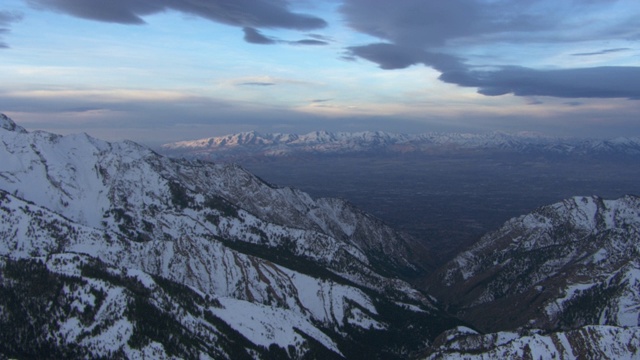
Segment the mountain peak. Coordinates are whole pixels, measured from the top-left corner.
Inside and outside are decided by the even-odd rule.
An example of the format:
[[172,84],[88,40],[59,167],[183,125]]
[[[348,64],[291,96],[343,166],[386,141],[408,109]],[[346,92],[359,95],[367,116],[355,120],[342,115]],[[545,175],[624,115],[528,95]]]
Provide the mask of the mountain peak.
[[22,127],[17,125],[14,121],[4,114],[0,112],[0,128],[10,131],[14,131],[22,133],[26,133],[28,131]]

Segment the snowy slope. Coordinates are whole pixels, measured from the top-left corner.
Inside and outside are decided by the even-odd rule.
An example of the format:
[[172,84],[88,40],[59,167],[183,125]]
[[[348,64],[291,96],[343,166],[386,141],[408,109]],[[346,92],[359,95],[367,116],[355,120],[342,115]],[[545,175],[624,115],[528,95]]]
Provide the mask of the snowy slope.
[[[99,358],[162,359],[183,358],[220,359],[251,358],[272,359],[293,343],[300,352],[289,350],[291,357],[305,354],[303,349],[317,346],[309,343],[304,337],[313,337],[320,345],[315,349],[329,358],[339,358],[343,356],[333,341],[306,318],[277,309],[230,298],[214,298],[185,287],[131,268],[112,267],[84,254],[72,253],[57,253],[45,257],[24,259],[0,259],[0,269],[4,275],[0,281],[0,304],[5,311],[4,323],[9,319],[13,332],[0,332],[2,353],[30,357],[71,358]],[[270,336],[252,337],[243,327],[260,324],[271,329]],[[236,315],[241,308],[243,316],[255,315],[258,320],[237,324],[226,318]],[[293,323],[294,327],[283,326],[282,323]],[[40,296],[33,296],[34,291]]]
[[[411,259],[414,255],[426,252],[417,243],[343,201],[335,199],[314,200],[307,194],[294,189],[272,187],[235,165],[215,165],[196,162],[176,161],[164,158],[146,148],[131,142],[108,143],[82,135],[61,136],[42,132],[18,133],[9,131],[1,134],[3,142],[0,152],[5,160],[0,166],[0,188],[67,216],[80,223],[95,227],[114,226],[110,220],[127,215],[138,221],[143,217],[154,217],[156,212],[177,207],[192,207],[223,206],[227,203],[241,211],[240,215],[294,228],[314,231],[339,240],[337,247],[366,263],[362,253],[368,255],[385,252],[389,266],[407,271],[421,271]],[[241,225],[230,223],[213,230],[237,231]],[[325,262],[336,261],[328,253]],[[157,223],[147,227],[158,231]],[[144,224],[136,223],[135,228],[142,229]],[[299,246],[312,246],[308,240]]]
[[608,359],[629,360],[638,358],[640,347],[640,329],[636,327],[628,328],[608,326],[586,326],[570,331],[549,333],[538,331],[504,332],[488,334],[480,334],[470,329],[462,327],[445,332],[436,341],[434,347],[424,359],[434,360],[436,359],[457,360],[524,359],[564,359],[568,360],[579,359]]
[[[521,325],[549,329],[570,329],[585,325],[638,326],[640,317],[640,257],[640,197],[628,196],[615,200],[606,200],[593,196],[572,198],[559,203],[541,208],[530,214],[510,220],[500,229],[486,235],[476,244],[456,257],[431,277],[430,289],[462,317],[486,330],[512,329]],[[506,305],[511,309],[511,316],[501,316]]]
[[[458,323],[435,308],[430,299],[405,282],[388,274],[421,270],[410,258],[416,247],[411,240],[342,201],[329,199],[313,200],[306,194],[292,189],[271,187],[237,166],[167,159],[146,148],[130,142],[108,143],[83,135],[60,136],[44,132],[27,132],[3,116],[0,132],[0,239],[0,256],[7,261],[48,261],[53,257],[77,254],[127,274],[138,274],[150,282],[162,280],[219,302],[222,306],[195,311],[194,319],[184,319],[158,303],[153,303],[181,326],[191,329],[190,321],[211,326],[206,314],[215,316],[216,331],[240,338],[259,354],[274,345],[298,356],[319,351],[325,355],[350,357],[366,348],[392,358],[409,349],[422,348],[441,331]],[[136,334],[124,309],[132,301],[129,292],[117,283],[96,285],[79,270],[83,265],[79,263],[66,269],[84,280],[80,292],[89,293],[95,288],[122,293],[119,312],[109,315],[122,324],[125,334]],[[131,342],[124,336],[107,351],[132,355],[148,351],[172,355],[168,343],[143,341],[133,350],[127,348]],[[73,319],[75,315],[64,312],[58,322],[70,323],[67,333],[58,333],[49,343],[58,341],[79,342],[77,337],[92,330]],[[381,334],[391,334],[408,325],[423,330],[414,336],[402,338],[393,336],[384,341],[372,341]],[[226,349],[203,349],[206,354],[227,354]],[[72,296],[67,303],[60,304],[64,309],[81,301]],[[387,260],[375,256],[391,248]]]

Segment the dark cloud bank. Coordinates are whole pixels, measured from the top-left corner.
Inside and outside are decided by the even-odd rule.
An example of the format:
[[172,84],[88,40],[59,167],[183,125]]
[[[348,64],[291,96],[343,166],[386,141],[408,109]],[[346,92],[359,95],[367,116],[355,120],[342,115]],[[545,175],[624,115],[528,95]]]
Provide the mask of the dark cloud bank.
[[[589,40],[640,39],[640,29],[633,20],[640,15],[632,11],[627,14],[628,18],[606,26],[598,34],[587,27],[594,25],[584,24],[583,38],[567,31],[572,20],[598,12],[602,7],[611,6],[616,0],[566,1],[562,2],[507,0],[492,2],[482,2],[475,0],[434,1],[412,0],[393,2],[382,0],[345,0],[341,10],[349,26],[355,30],[382,39],[377,43],[348,47],[344,59],[362,58],[375,63],[382,69],[400,69],[419,64],[431,67],[442,73],[440,79],[445,82],[465,87],[476,87],[481,94],[492,96],[511,94],[519,96],[547,96],[565,98],[617,98],[640,99],[640,67],[600,67],[552,70],[543,70],[499,64],[488,70],[478,69],[467,63],[465,59],[452,55],[455,42],[471,42],[490,45],[495,42],[516,43],[526,41],[534,43],[548,42],[557,43]],[[629,50],[628,48],[615,48],[575,54],[577,56],[593,56]]]
[[76,0],[28,0],[29,3],[35,6],[58,11],[82,18],[100,21],[127,24],[144,24],[143,17],[152,14],[168,10],[173,10],[194,15],[214,21],[238,27],[275,28],[283,28],[301,30],[307,30],[321,28],[327,25],[324,20],[314,16],[296,13],[289,11],[286,1],[278,0],[210,0],[206,1],[198,0],[120,0],[98,1]]
[[7,48],[10,46],[7,43],[3,41],[3,35],[10,32],[10,25],[15,22],[21,20],[22,16],[18,14],[6,11],[0,11],[0,49]]
[[264,35],[257,29],[264,28],[279,28],[297,30],[310,30],[322,28],[327,26],[326,21],[316,16],[292,12],[288,8],[288,2],[283,0],[156,0],[152,1],[144,0],[120,0],[98,1],[76,0],[26,0],[34,7],[58,11],[74,16],[97,21],[136,25],[145,23],[143,17],[149,15],[169,10],[177,11],[201,17],[212,21],[242,28],[245,41],[255,44],[267,45],[281,43],[296,45],[324,45],[328,43],[318,38],[291,41],[279,40]]
[[33,7],[57,11],[81,18],[105,22],[135,25],[146,23],[142,17],[169,10],[177,11],[207,19],[216,22],[242,28],[244,35],[244,40],[250,43],[263,45],[281,43],[289,43],[295,45],[323,45],[323,41],[307,39],[296,41],[283,41],[271,38],[262,34],[258,28],[279,28],[305,31],[327,27],[326,21],[316,16],[292,12],[288,8],[288,2],[283,0],[157,0],[152,1],[144,0],[118,0],[98,1],[76,0],[27,0]]
[[573,69],[551,70],[537,70],[520,67],[506,67],[496,71],[454,71],[444,72],[439,78],[444,81],[462,86],[479,88],[478,92],[485,95],[496,96],[510,93],[519,96],[547,96],[563,98],[626,98],[640,101],[640,67],[600,67]]

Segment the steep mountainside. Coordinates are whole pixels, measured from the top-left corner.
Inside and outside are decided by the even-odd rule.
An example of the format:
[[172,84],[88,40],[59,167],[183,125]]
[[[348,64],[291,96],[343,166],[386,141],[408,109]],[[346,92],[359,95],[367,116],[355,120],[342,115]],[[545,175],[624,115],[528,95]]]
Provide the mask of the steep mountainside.
[[[13,358],[146,358],[159,359],[182,358],[227,358],[234,359],[300,357],[307,355],[330,358],[343,358],[334,341],[303,316],[258,304],[229,298],[215,298],[183,285],[130,268],[118,268],[107,265],[95,258],[80,253],[60,252],[41,257],[13,259],[6,257],[0,258],[0,305],[3,309],[2,328],[12,331],[0,331],[0,353]],[[295,344],[296,348],[288,349],[290,344]]]
[[435,342],[435,346],[423,359],[428,360],[482,360],[507,359],[637,359],[640,349],[640,331],[636,328],[630,328],[607,326],[585,326],[577,329],[563,332],[544,332],[537,330],[522,330],[518,332],[503,332],[488,334],[480,334],[468,328],[462,327],[444,332]]
[[476,244],[456,257],[431,277],[428,288],[440,299],[448,304],[450,310],[485,331],[507,330],[522,326],[553,330],[574,329],[584,325],[638,326],[640,317],[640,197],[628,196],[615,200],[605,200],[594,196],[573,198],[550,206],[543,207],[528,215],[510,220],[500,229],[485,236]]
[[640,138],[619,138],[607,140],[587,140],[575,138],[560,138],[548,137],[530,133],[518,133],[512,134],[497,132],[485,134],[443,133],[399,134],[378,131],[358,132],[353,133],[317,131],[302,135],[292,134],[262,134],[250,132],[166,144],[161,147],[160,151],[168,155],[207,159],[239,159],[264,156],[269,157],[292,156],[308,154],[400,153],[443,153],[467,151],[491,151],[523,153],[542,153],[570,155],[619,155],[636,156],[640,155]]
[[[27,132],[4,116],[0,116],[0,239],[2,308],[1,325],[21,330],[4,334],[0,353],[10,356],[31,356],[55,348],[63,355],[127,356],[240,358],[309,357],[406,357],[408,353],[420,351],[443,330],[460,323],[442,313],[429,298],[398,278],[424,272],[413,259],[425,251],[411,240],[342,201],[329,199],[314,200],[301,191],[270,186],[236,166],[168,159],[132,142],[108,143],[83,135],[60,136],[44,132]],[[416,333],[399,335],[404,327],[413,327]],[[157,331],[167,326],[167,334]]]

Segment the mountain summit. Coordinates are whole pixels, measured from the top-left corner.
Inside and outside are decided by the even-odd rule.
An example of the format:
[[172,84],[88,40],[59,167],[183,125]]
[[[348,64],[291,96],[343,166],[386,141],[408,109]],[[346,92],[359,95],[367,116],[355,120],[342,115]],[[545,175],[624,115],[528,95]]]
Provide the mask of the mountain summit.
[[19,126],[11,119],[4,114],[0,113],[0,128],[5,130],[26,133],[25,129]]

